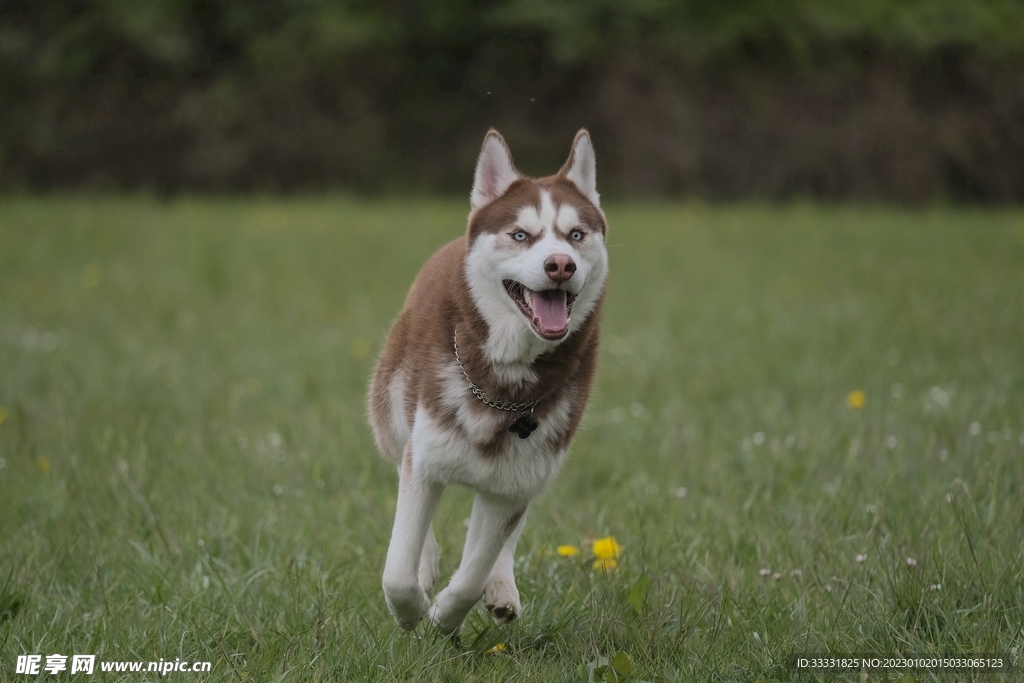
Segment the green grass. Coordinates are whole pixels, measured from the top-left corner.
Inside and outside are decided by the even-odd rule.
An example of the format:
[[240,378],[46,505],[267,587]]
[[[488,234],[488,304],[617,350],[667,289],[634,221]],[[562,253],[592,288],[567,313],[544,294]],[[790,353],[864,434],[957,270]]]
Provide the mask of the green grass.
[[[211,675],[170,674],[168,680],[261,681],[586,681],[602,658],[626,652],[634,670],[624,680],[791,680],[791,653],[1024,653],[1024,218],[1019,211],[676,205],[610,205],[611,269],[600,373],[587,417],[562,476],[534,506],[520,544],[517,571],[526,613],[509,628],[492,626],[481,607],[470,615],[459,648],[422,627],[413,636],[393,626],[379,584],[395,502],[396,474],[375,452],[362,405],[373,358],[419,266],[433,249],[462,231],[468,206],[461,202],[364,203],[346,199],[174,201],[44,198],[0,201],[0,563],[0,680],[13,680],[17,654],[97,654],[101,660],[210,660]],[[472,496],[451,488],[436,517],[444,581],[457,564]],[[593,571],[586,539],[609,535],[623,545],[618,570]],[[151,674],[98,674],[93,680],[155,680]],[[553,553],[563,543],[583,548],[575,559]],[[863,409],[847,407],[847,394],[866,392]]]

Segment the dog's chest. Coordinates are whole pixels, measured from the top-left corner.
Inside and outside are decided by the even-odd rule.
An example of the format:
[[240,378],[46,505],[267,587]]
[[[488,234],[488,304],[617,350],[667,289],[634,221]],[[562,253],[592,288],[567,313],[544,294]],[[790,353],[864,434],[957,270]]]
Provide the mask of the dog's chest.
[[421,405],[417,410],[412,437],[414,468],[438,483],[457,483],[509,497],[531,497],[544,488],[560,467],[565,457],[564,437],[570,423],[571,405],[568,397],[561,397],[546,405],[536,427],[525,439],[508,429],[521,416],[521,412],[500,410],[484,404],[469,391],[467,381],[456,364],[442,370],[440,410],[432,411]]

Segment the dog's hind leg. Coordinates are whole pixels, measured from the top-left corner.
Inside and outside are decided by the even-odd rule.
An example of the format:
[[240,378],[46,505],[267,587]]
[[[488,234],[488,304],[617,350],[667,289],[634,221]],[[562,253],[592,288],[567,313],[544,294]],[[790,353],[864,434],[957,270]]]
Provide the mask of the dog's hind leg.
[[458,632],[466,616],[475,603],[481,599],[496,561],[511,536],[519,527],[527,507],[480,494],[475,498],[461,564],[447,587],[437,595],[430,613],[432,622],[444,633],[451,634]]
[[499,623],[508,623],[516,619],[522,611],[519,592],[515,583],[514,570],[514,561],[516,545],[525,523],[525,513],[503,547],[488,577],[482,598],[485,605]]
[[431,605],[420,583],[420,562],[432,518],[443,490],[442,486],[421,480],[413,472],[411,462],[411,446],[407,444],[400,471],[398,496],[394,526],[389,546],[383,577],[383,586],[388,607],[398,624],[408,630],[413,630]]
[[432,591],[439,573],[439,548],[431,525],[428,527],[419,566],[418,575],[419,585],[425,592],[429,593]]

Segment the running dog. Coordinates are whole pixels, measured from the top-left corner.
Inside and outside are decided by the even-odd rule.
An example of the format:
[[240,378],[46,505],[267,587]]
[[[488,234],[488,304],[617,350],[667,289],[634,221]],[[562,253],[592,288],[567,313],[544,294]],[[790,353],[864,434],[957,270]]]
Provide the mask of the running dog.
[[[457,634],[470,610],[479,599],[499,622],[512,622],[523,610],[513,572],[515,547],[530,503],[548,486],[562,466],[588,400],[597,362],[600,314],[608,268],[606,245],[607,226],[597,193],[595,153],[587,130],[579,130],[563,168],[553,176],[536,179],[518,173],[502,135],[492,129],[486,136],[476,166],[466,233],[435,252],[417,276],[376,364],[368,395],[369,418],[380,453],[398,466],[399,482],[396,514],[383,575],[383,589],[390,612],[401,627],[413,630],[426,614],[441,633]],[[443,489],[455,483],[477,491],[460,565],[448,584],[432,601],[428,596],[437,580],[439,550],[430,524]]]

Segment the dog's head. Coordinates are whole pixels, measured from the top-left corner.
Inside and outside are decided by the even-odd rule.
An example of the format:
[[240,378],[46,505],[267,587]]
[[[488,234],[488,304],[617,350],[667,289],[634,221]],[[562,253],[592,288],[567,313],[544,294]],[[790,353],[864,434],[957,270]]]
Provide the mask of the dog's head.
[[[525,177],[516,170],[506,143],[497,131],[492,130],[486,135],[475,172],[468,229],[469,247],[465,272],[475,304],[495,334],[507,336],[506,344],[514,347],[537,346],[527,342],[531,337],[549,348],[566,338],[583,323],[601,297],[607,270],[606,223],[596,188],[596,160],[588,131],[578,131],[567,161],[556,175],[539,179]],[[517,355],[516,347],[500,355]]]

